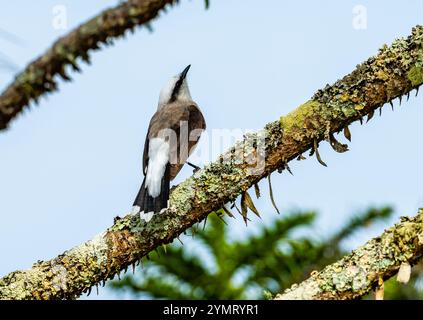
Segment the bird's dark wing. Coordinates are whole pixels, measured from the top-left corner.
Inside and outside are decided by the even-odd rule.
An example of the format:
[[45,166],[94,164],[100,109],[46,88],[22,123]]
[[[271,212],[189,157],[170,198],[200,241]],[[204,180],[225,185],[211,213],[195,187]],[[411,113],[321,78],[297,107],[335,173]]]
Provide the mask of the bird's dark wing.
[[145,176],[147,172],[148,157],[149,139],[148,137],[149,131],[148,131],[145,139],[143,155],[143,172]]
[[[197,143],[198,143],[201,133],[205,130],[206,126],[204,118],[202,114],[197,105],[193,104],[189,104],[184,107],[183,117],[182,121],[188,121],[188,133],[187,140],[182,141],[178,140],[178,144],[177,148],[171,148],[172,152],[177,152],[177,163],[171,164],[170,173],[170,180],[173,180],[182,168],[188,158],[194,150]],[[198,130],[194,134],[193,130]],[[179,137],[179,129],[178,131],[178,139]],[[183,135],[181,138],[184,139]]]
[[149,158],[148,154],[149,150],[149,143],[150,139],[157,137],[163,129],[164,130],[169,129],[174,131],[177,138],[179,138],[180,128],[180,121],[188,121],[189,117],[189,111],[185,108],[181,108],[181,104],[174,103],[167,105],[156,112],[151,119],[145,141],[144,145],[143,162],[143,171],[145,175],[146,173]]
[[[180,102],[175,102],[164,107],[156,112],[151,119],[144,147],[143,164],[143,170],[145,175],[148,162],[148,154],[149,140],[155,137],[157,137],[161,130],[170,129],[176,134],[177,142],[170,146],[170,151],[178,162],[171,165],[170,179],[173,179],[180,170],[197,143],[199,138],[199,136],[194,141],[179,141],[180,137],[180,128],[181,122],[188,122],[188,139],[189,137],[189,133],[196,129],[204,130],[206,126],[204,118],[201,112],[195,103],[184,104]],[[188,143],[188,156],[180,155],[180,143]]]

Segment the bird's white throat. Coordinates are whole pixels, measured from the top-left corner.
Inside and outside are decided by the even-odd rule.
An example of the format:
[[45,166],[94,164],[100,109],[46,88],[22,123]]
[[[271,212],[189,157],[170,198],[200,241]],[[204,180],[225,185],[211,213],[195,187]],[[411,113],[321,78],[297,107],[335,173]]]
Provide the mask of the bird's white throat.
[[[159,98],[158,106],[158,110],[170,102],[172,98],[172,94],[179,79],[179,75],[171,78],[161,90]],[[184,79],[183,80],[177,95],[176,96],[175,95],[176,101],[180,101],[184,102],[188,101],[192,101],[192,99],[188,85],[187,81],[188,80]]]

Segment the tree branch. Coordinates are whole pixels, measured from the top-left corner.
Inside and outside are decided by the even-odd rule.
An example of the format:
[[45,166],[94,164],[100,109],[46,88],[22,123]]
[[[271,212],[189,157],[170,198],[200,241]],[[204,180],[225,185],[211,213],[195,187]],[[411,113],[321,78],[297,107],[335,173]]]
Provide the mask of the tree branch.
[[33,101],[37,103],[41,95],[57,90],[57,75],[66,81],[71,81],[65,70],[69,65],[75,71],[80,71],[78,64],[78,58],[90,64],[89,50],[98,50],[100,44],[112,44],[112,39],[123,35],[128,30],[133,31],[136,26],[146,24],[157,16],[162,9],[168,4],[174,4],[178,0],[130,0],[110,9],[106,10],[78,27],[65,36],[56,41],[44,54],[29,64],[23,72],[16,76],[15,80],[7,87],[0,97],[0,130],[5,129],[10,121],[28,105]]
[[423,254],[423,209],[419,209],[417,216],[412,218],[402,217],[400,223],[385,231],[382,235],[371,240],[361,247],[353,251],[350,255],[346,256],[339,261],[326,267],[320,272],[315,274],[300,284],[295,284],[283,293],[276,296],[276,300],[320,300],[343,299],[356,299],[363,296],[380,286],[380,279],[386,280],[395,275],[403,264],[414,265],[420,260]]
[[[87,291],[94,285],[111,278],[159,246],[170,242],[192,225],[203,219],[212,211],[221,208],[223,204],[235,199],[265,176],[280,168],[286,168],[287,162],[298,157],[310,148],[318,155],[317,146],[319,141],[327,139],[338,152],[345,151],[346,147],[335,140],[333,133],[341,131],[354,121],[361,119],[367,114],[370,119],[376,109],[382,107],[385,103],[416,89],[423,83],[423,26],[416,26],[408,38],[396,40],[391,46],[384,46],[377,55],[357,66],[356,70],[334,84],[318,91],[313,98],[289,114],[274,122],[267,124],[264,129],[254,134],[250,134],[224,154],[215,162],[210,164],[176,187],[170,195],[170,206],[163,214],[157,215],[147,224],[140,222],[139,217],[130,215],[115,221],[114,225],[91,241],[74,248],[51,260],[35,263],[30,270],[13,272],[0,280],[0,299],[51,299],[74,298]],[[250,161],[260,155],[265,155],[265,164],[263,168]],[[265,136],[265,144],[262,149],[258,143]],[[349,138],[349,130],[345,134]]]

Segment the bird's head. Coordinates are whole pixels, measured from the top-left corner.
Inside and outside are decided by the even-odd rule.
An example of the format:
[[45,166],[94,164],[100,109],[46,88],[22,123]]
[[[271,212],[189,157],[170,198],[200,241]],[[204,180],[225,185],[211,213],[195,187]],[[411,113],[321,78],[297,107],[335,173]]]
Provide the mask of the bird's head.
[[186,77],[191,65],[188,65],[181,73],[171,78],[165,86],[161,90],[159,98],[158,109],[162,108],[165,105],[177,101],[192,101]]

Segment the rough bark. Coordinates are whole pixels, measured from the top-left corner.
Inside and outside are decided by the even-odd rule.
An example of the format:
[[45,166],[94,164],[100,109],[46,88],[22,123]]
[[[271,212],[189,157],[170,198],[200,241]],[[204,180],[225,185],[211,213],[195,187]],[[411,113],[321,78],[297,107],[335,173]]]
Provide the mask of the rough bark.
[[157,16],[159,12],[168,4],[175,4],[177,0],[132,0],[123,3],[113,8],[106,10],[78,27],[65,36],[56,41],[44,54],[29,64],[24,71],[17,75],[15,79],[4,91],[0,97],[0,130],[5,129],[11,120],[33,101],[37,103],[40,96],[57,89],[57,75],[66,81],[71,80],[66,71],[66,67],[71,67],[75,71],[79,71],[78,59],[89,63],[89,50],[98,50],[100,44],[110,44],[114,38],[124,35],[127,30],[133,31],[136,26],[146,24]]
[[337,262],[326,267],[320,272],[314,274],[302,283],[294,285],[275,297],[276,300],[311,300],[356,299],[361,297],[381,286],[381,281],[388,279],[398,273],[401,266],[415,265],[421,258],[423,254],[423,209],[419,209],[418,215],[412,218],[402,217],[400,223],[385,231],[382,235],[371,240]]
[[[246,191],[261,179],[279,168],[286,168],[287,162],[300,156],[311,147],[318,157],[317,145],[319,141],[326,139],[338,152],[344,152],[347,147],[335,140],[333,133],[343,130],[348,138],[351,134],[346,129],[351,122],[362,119],[366,114],[370,119],[376,110],[395,98],[411,92],[423,83],[423,26],[416,26],[409,37],[397,40],[390,46],[383,46],[379,53],[358,66],[353,72],[334,84],[318,91],[310,100],[279,120],[269,123],[259,132],[247,135],[244,140],[238,143],[216,161],[207,166],[179,185],[172,191],[169,209],[161,215],[157,215],[147,224],[140,222],[138,217],[128,215],[121,219],[117,219],[112,227],[92,240],[66,252],[50,261],[36,262],[30,270],[13,272],[0,280],[0,298],[13,299],[51,299],[74,298],[100,282],[112,277],[159,246],[170,242],[189,227],[203,219],[211,212]],[[256,165],[250,160],[259,154],[265,154],[265,170],[258,170]],[[260,148],[256,142],[265,136],[265,148]],[[252,207],[247,202],[243,207]]]

